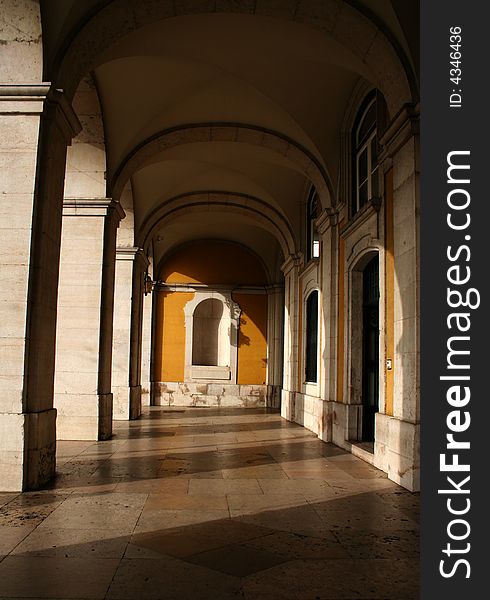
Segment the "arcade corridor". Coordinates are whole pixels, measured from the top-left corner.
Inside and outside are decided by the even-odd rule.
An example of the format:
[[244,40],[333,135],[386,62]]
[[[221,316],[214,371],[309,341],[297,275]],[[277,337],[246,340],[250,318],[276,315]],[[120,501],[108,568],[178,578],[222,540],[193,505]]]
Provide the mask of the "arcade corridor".
[[265,409],[197,409],[146,407],[140,420],[116,423],[114,438],[102,442],[58,441],[57,476],[50,489],[40,492],[0,493],[0,598],[99,599],[242,599],[251,600],[415,599],[418,592],[418,497],[388,480],[385,474],[347,452],[322,441],[300,425],[283,420],[277,412]]

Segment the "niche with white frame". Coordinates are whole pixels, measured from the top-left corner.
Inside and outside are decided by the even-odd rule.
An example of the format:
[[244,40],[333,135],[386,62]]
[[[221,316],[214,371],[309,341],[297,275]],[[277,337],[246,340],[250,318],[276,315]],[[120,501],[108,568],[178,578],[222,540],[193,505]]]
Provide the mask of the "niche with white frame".
[[212,381],[236,383],[237,371],[238,331],[241,308],[232,299],[230,293],[210,291],[196,291],[194,299],[188,302],[184,307],[186,332],[185,357],[185,382]]

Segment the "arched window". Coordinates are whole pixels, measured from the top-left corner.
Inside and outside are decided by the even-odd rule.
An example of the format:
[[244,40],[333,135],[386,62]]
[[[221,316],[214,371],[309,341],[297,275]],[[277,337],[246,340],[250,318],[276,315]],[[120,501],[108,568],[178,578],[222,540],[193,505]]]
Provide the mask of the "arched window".
[[205,366],[219,366],[220,334],[220,326],[223,314],[223,303],[219,300],[212,297],[201,302],[195,309],[193,317],[192,365]]
[[359,112],[354,125],[352,142],[353,154],[353,180],[352,215],[359,211],[372,198],[378,197],[379,193],[378,162],[378,141],[377,132],[378,128],[377,119],[378,105],[376,92],[372,92],[365,100]]
[[316,383],[318,376],[318,326],[319,322],[318,315],[318,291],[314,291],[309,294],[306,303],[306,323],[305,358],[305,381],[311,383]]
[[314,187],[312,187],[308,198],[307,211],[307,260],[314,258],[318,258],[320,255],[320,238],[315,223],[320,213],[320,205],[318,195]]

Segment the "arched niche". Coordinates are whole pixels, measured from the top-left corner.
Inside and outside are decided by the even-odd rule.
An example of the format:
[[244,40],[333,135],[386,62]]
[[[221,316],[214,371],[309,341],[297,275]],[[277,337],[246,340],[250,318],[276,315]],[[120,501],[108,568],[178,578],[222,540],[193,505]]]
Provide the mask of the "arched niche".
[[192,359],[192,366],[225,366],[229,364],[229,352],[228,333],[225,326],[223,304],[218,298],[207,298],[199,303],[196,307],[193,314]]
[[231,293],[205,290],[196,292],[194,298],[184,306],[185,324],[185,363],[184,376],[185,382],[218,382],[237,383],[237,358],[240,311],[239,305],[231,299]]

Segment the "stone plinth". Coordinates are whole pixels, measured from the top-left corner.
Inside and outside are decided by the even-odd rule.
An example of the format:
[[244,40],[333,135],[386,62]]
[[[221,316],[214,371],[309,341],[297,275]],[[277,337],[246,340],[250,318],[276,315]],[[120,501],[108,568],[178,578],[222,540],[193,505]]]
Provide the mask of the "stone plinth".
[[248,408],[265,407],[267,403],[267,385],[241,385],[218,382],[208,382],[204,381],[200,383],[164,382],[153,382],[152,386],[153,404],[162,406],[213,407],[235,407]]

